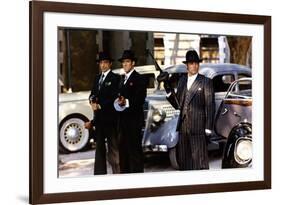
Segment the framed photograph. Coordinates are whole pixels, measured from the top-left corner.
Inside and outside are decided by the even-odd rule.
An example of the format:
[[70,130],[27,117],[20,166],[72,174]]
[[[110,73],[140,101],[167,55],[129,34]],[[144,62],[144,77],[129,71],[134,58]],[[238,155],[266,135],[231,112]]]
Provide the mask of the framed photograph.
[[[145,8],[110,6],[86,4],[30,1],[30,197],[30,204],[36,204],[114,199],[236,191],[271,188],[271,16],[266,16]],[[136,57],[131,57],[135,64],[134,68],[144,79],[146,86],[146,95],[143,105],[144,122],[141,129],[143,162],[143,171],[115,172],[113,166],[108,159],[106,171],[101,175],[97,175],[96,154],[98,147],[95,127],[87,128],[86,124],[96,117],[89,103],[89,98],[94,80],[99,74],[101,68],[99,64],[105,53],[109,54],[113,73],[122,78],[124,71],[121,63],[128,50],[133,50]],[[196,52],[200,57],[199,73],[211,79],[213,84],[216,108],[214,118],[213,128],[205,132],[209,135],[207,143],[208,165],[203,169],[189,170],[183,169],[178,147],[181,136],[177,129],[177,122],[183,111],[174,108],[167,100],[166,85],[158,79],[159,75],[166,72],[173,88],[177,88],[180,77],[187,75],[188,66],[185,62],[190,56],[186,55],[187,51]],[[109,153],[109,137],[103,143]],[[118,140],[119,153],[124,148]],[[105,86],[110,86],[112,82],[105,82]],[[200,86],[197,92],[202,91]]]

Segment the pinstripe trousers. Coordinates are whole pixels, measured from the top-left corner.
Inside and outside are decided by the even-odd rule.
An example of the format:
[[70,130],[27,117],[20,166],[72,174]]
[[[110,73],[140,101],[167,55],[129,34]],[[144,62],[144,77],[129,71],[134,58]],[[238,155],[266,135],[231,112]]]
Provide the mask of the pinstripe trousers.
[[[177,155],[179,167],[180,170],[192,170],[209,169],[208,150],[207,152],[206,136],[201,134],[202,135],[192,135],[189,133],[189,129],[186,128],[189,126],[181,126],[179,139],[179,143],[177,145]],[[185,120],[181,123],[186,124],[188,124],[187,120]]]

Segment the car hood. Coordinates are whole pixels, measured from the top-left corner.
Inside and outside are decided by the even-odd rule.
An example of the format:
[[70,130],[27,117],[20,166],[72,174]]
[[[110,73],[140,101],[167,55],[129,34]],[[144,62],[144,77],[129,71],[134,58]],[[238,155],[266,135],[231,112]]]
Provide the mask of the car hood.
[[73,101],[75,101],[88,100],[90,93],[90,91],[81,91],[81,92],[65,93],[63,93],[59,94],[59,103]]
[[165,90],[156,90],[152,93],[147,95],[146,99],[147,101],[154,100],[166,100],[166,94]]

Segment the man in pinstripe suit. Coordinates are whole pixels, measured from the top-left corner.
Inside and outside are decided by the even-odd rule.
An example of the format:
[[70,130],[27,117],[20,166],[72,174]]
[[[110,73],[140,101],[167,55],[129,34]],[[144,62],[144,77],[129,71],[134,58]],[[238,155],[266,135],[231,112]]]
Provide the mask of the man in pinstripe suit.
[[188,72],[187,75],[182,76],[179,81],[176,94],[165,82],[165,87],[168,94],[167,99],[176,109],[180,109],[180,114],[177,126],[177,130],[179,131],[179,141],[177,145],[177,157],[180,170],[190,170],[209,169],[209,165],[207,145],[208,137],[211,133],[213,126],[213,121],[215,106],[213,87],[212,80],[198,73],[199,69],[199,63],[202,61],[195,50],[189,50],[186,54],[186,61],[182,61],[187,65]]

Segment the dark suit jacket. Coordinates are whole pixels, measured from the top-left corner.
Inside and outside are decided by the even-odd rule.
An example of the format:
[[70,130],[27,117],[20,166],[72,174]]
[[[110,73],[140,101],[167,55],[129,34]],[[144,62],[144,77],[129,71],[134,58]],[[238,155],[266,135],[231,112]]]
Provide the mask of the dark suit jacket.
[[[182,76],[179,81],[176,93],[171,95],[167,98],[170,103],[176,108],[174,109],[180,109],[180,116],[178,121],[177,130],[179,131],[182,126],[187,126],[187,129],[191,135],[205,134],[205,129],[209,129],[212,130],[213,126],[213,122],[215,107],[214,94],[212,80],[200,74],[199,73],[188,92],[187,89],[187,75]],[[186,117],[187,123],[184,125],[181,124]],[[176,103],[176,98],[180,104],[178,106]]]
[[134,173],[143,172],[144,168],[142,146],[142,135],[141,131],[144,123],[144,117],[143,106],[145,101],[146,93],[146,86],[145,82],[143,78],[140,74],[135,71],[134,70],[124,86],[123,81],[120,82],[120,95],[125,97],[129,102],[129,108],[127,108],[123,111],[119,112],[120,143],[119,145],[120,167],[121,173]]
[[102,121],[109,122],[115,119],[116,121],[116,112],[113,105],[114,100],[118,97],[118,87],[120,80],[120,76],[110,71],[104,80],[99,91],[98,87],[99,89],[99,82],[101,75],[101,74],[98,75],[95,80],[89,98],[94,95],[96,97],[99,105],[100,103],[101,109],[96,112],[94,117],[95,121]]
[[138,115],[139,116],[143,116],[143,106],[145,101],[146,95],[146,86],[145,81],[141,75],[137,72],[134,70],[127,81],[125,85],[121,82],[120,89],[120,95],[125,97],[129,102],[129,108],[125,109],[121,114],[126,115],[130,117]]

